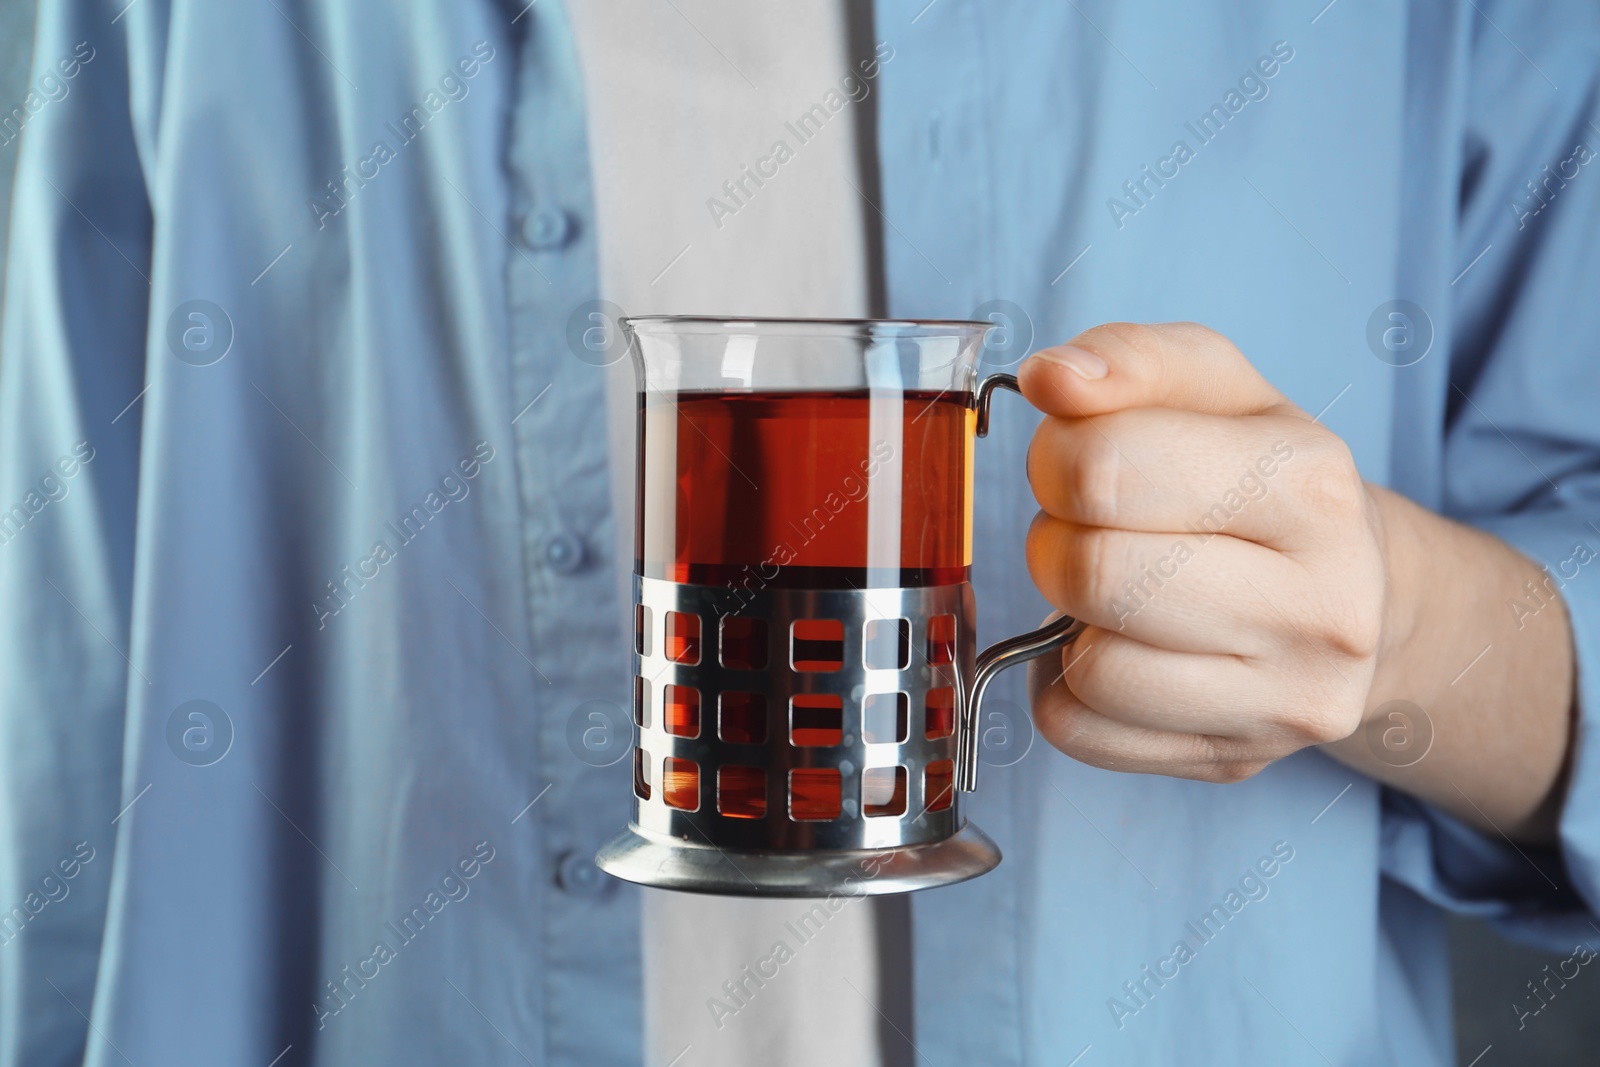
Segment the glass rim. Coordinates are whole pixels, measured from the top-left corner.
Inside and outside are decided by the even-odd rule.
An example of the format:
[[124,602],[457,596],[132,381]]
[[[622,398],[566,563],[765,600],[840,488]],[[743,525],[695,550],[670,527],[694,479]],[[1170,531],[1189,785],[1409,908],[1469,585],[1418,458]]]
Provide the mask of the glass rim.
[[981,320],[888,318],[884,319],[837,317],[809,318],[746,316],[674,315],[625,316],[619,320],[624,327],[634,332],[655,327],[695,326],[708,328],[708,332],[736,332],[743,327],[769,328],[775,331],[788,330],[806,331],[839,328],[863,331],[910,331],[949,332],[974,329],[992,329],[996,323]]

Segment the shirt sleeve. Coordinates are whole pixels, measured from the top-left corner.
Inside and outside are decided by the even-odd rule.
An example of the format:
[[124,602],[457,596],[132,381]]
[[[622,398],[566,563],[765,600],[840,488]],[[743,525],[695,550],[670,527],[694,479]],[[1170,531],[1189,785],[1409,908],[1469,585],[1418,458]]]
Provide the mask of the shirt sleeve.
[[148,0],[117,20],[120,3],[69,0],[41,5],[27,95],[0,116],[17,166],[0,331],[0,905],[0,1006],[0,1067],[81,1060],[89,1029],[75,1007],[93,1003],[118,811],[126,802],[121,774],[125,695],[138,654],[130,645],[134,518],[141,437],[152,220],[133,130],[129,40],[150,29],[161,0]]
[[1577,727],[1557,849],[1540,850],[1477,831],[1414,798],[1386,791],[1382,845],[1384,873],[1440,905],[1487,919],[1508,935],[1563,950],[1596,935],[1594,916],[1600,908],[1600,527],[1600,246],[1600,134],[1595,107],[1600,70],[1600,19],[1591,5],[1563,4],[1559,17],[1541,6],[1485,2],[1462,9],[1470,37],[1456,254],[1465,271],[1449,288],[1451,345],[1442,476],[1442,511],[1497,536],[1546,569],[1549,588],[1506,599],[1507,617],[1523,617],[1559,594],[1570,616],[1575,651]]

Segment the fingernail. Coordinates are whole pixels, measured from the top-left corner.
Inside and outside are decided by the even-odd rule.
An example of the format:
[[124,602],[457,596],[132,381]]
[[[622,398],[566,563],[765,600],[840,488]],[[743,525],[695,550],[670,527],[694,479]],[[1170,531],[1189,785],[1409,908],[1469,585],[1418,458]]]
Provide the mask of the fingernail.
[[1108,374],[1109,368],[1105,360],[1091,351],[1068,345],[1041,350],[1038,354],[1039,359],[1067,367],[1083,379],[1092,381],[1102,379]]

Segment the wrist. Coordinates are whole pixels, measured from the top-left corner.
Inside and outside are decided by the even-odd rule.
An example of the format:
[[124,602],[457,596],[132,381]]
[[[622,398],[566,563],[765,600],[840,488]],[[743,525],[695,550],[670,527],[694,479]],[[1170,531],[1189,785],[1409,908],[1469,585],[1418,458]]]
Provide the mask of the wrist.
[[[1392,787],[1420,797],[1483,830],[1542,844],[1554,840],[1572,734],[1574,669],[1570,626],[1561,600],[1518,629],[1506,600],[1542,574],[1537,564],[1493,535],[1449,520],[1380,487],[1368,486],[1369,519],[1382,563],[1383,584],[1380,630],[1360,728],[1349,737],[1323,748],[1331,756]],[[1411,704],[1412,721],[1393,720],[1393,700]],[[1384,730],[1371,729],[1386,707]],[[1390,734],[1405,743],[1391,747]]]
[[1370,483],[1366,486],[1368,520],[1379,550],[1383,572],[1381,624],[1373,674],[1363,713],[1364,724],[1384,702],[1401,695],[1408,653],[1421,626],[1421,601],[1417,590],[1428,587],[1429,553],[1419,550],[1418,531],[1410,511],[1414,506],[1398,495]]

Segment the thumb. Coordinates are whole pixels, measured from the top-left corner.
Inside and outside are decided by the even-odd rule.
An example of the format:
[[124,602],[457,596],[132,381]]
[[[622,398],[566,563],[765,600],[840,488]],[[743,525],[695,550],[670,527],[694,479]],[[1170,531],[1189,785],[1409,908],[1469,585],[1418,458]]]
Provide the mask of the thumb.
[[1084,331],[1069,344],[1040,350],[1023,362],[1018,374],[1022,393],[1040,412],[1059,417],[1084,417],[1139,407],[1166,407],[1207,414],[1235,416],[1298,409],[1262,377],[1233,344],[1217,332],[1192,322],[1144,325],[1112,322]]

